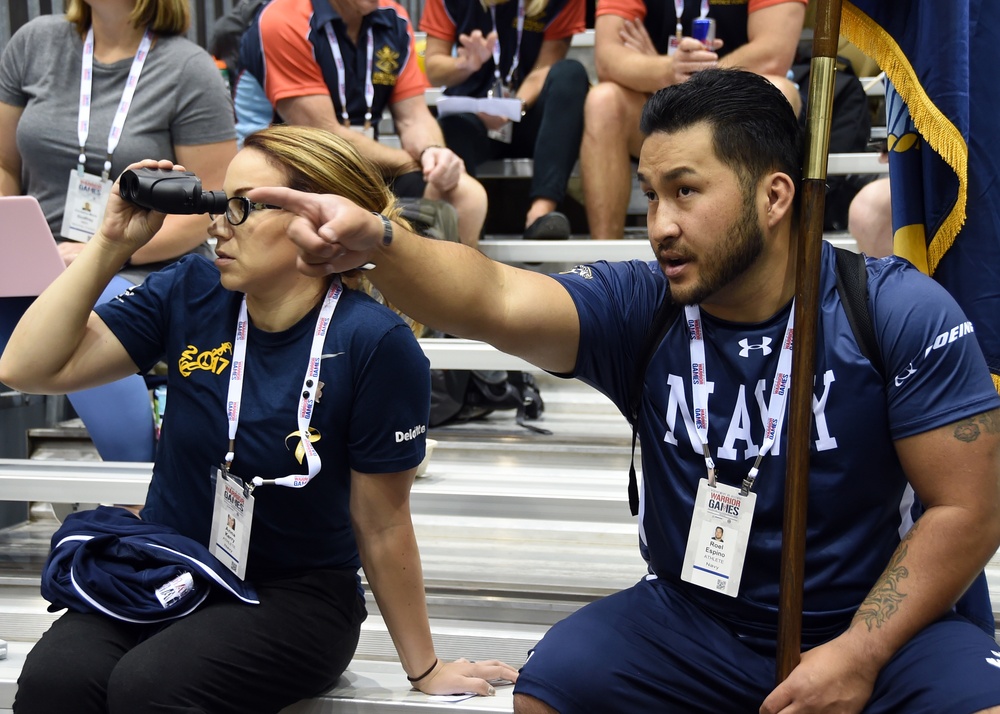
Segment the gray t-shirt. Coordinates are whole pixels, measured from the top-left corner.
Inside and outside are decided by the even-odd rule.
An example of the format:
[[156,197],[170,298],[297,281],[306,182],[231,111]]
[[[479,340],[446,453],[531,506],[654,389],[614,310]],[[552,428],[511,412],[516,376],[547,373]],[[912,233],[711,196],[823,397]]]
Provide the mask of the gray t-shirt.
[[[27,23],[15,33],[0,56],[0,102],[25,108],[17,127],[16,140],[22,163],[21,191],[38,199],[55,238],[59,240],[69,174],[76,166],[79,152],[77,131],[83,44],[75,26],[62,16],[47,15]],[[117,177],[129,163],[148,158],[175,160],[174,146],[208,144],[236,138],[231,96],[210,54],[184,37],[157,37],[145,62],[122,133],[122,138],[112,158],[111,177]],[[132,62],[131,57],[108,65],[94,61],[90,130],[86,145],[86,171],[99,176],[103,168],[110,129]]]

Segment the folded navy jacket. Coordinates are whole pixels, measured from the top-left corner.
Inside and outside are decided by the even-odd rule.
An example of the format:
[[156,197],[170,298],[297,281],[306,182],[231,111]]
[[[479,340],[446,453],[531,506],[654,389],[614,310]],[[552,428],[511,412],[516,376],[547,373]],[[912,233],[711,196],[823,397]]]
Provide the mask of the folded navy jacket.
[[102,506],[97,509],[70,514],[52,537],[51,550],[42,574],[41,595],[50,602],[49,611],[67,609],[78,612],[99,612],[124,621],[138,623],[157,623],[187,615],[200,605],[212,590],[227,592],[247,604],[259,604],[255,590],[234,575],[201,544],[166,526],[144,521],[126,509]]

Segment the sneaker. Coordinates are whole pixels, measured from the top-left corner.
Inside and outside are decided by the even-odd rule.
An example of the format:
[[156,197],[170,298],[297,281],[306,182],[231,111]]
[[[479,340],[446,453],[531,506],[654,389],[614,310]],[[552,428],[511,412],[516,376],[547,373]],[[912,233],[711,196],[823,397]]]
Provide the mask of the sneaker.
[[562,212],[554,211],[537,218],[526,230],[523,235],[524,239],[565,240],[570,237],[570,224],[568,219]]

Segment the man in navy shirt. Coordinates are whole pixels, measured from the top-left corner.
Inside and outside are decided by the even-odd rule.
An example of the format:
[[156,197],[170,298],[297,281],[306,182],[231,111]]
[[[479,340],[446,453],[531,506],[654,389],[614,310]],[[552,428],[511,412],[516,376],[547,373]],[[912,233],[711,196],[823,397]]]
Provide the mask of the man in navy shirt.
[[[564,275],[546,276],[505,266],[459,246],[424,240],[401,229],[387,246],[377,220],[341,198],[309,196],[282,189],[253,190],[250,198],[284,206],[307,217],[291,233],[300,249],[300,268],[315,275],[373,262],[369,276],[389,301],[420,321],[463,337],[482,339],[554,373],[577,377],[601,389],[627,414],[630,388],[657,307],[670,297],[684,308],[648,363],[639,408],[643,477],[640,505],[640,548],[649,572],[633,587],[589,605],[552,627],[524,664],[515,689],[515,712],[654,711],[713,712],[1000,712],[1000,654],[992,635],[955,612],[954,604],[1000,545],[1000,405],[973,328],[944,289],[897,257],[868,261],[869,306],[883,366],[880,371],[862,354],[838,295],[832,247],[823,248],[813,400],[801,663],[774,688],[787,426],[785,419],[794,330],[793,306],[801,140],[796,114],[779,90],[757,73],[712,68],[654,94],[643,110],[639,179],[647,198],[650,241],[656,260],[583,265]],[[925,509],[916,522],[910,514],[916,498]],[[725,541],[712,540],[721,526]]]

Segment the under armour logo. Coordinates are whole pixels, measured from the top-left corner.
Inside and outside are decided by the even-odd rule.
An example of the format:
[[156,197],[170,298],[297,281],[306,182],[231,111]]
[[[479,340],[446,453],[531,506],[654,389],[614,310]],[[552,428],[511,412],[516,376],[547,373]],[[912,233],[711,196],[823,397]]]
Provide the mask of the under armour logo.
[[748,340],[744,338],[739,341],[741,348],[739,355],[744,358],[748,358],[751,350],[762,350],[762,356],[768,356],[772,351],[769,346],[773,340],[766,336],[762,338],[761,344],[750,344]]
[[899,375],[894,378],[894,382],[896,387],[900,387],[904,381],[917,371],[913,366],[912,362],[910,362],[905,373]]

